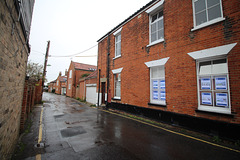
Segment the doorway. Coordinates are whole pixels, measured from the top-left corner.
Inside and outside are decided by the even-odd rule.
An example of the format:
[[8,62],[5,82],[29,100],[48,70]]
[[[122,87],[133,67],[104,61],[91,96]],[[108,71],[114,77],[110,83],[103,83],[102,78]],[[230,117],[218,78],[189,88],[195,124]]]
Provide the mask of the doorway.
[[105,88],[106,82],[102,82],[101,84],[102,98],[101,100],[102,104],[106,104],[105,99],[105,90],[106,86]]

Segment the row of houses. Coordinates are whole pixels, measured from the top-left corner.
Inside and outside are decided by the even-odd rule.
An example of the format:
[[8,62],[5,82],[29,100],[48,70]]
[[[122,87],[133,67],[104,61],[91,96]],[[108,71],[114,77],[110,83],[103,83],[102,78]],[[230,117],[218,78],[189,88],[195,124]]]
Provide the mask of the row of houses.
[[69,69],[65,71],[65,75],[63,77],[61,72],[60,71],[59,75],[56,80],[52,81],[48,84],[48,92],[53,92],[60,95],[66,95],[66,96],[86,101],[90,103],[95,104],[97,103],[97,94],[96,90],[97,82],[97,67],[93,65],[85,64],[71,61],[70,66],[69,64]]
[[[57,94],[65,94],[70,97],[86,99],[93,94],[95,104],[142,115],[162,121],[227,138],[240,139],[240,70],[240,0],[183,0],[179,1],[167,0],[152,0],[98,40],[98,58],[97,67],[78,63],[72,61],[65,77],[59,76],[56,81],[50,83],[50,92],[54,89]],[[87,77],[83,76],[85,74],[92,74]]]

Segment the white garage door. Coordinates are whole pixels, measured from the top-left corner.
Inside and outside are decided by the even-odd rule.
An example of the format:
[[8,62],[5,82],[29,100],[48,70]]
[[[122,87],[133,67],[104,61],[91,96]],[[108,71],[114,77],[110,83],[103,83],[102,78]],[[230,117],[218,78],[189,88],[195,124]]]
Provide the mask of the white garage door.
[[90,85],[92,86],[86,86],[86,101],[90,103],[95,104],[97,103],[97,99],[96,86],[94,85]]

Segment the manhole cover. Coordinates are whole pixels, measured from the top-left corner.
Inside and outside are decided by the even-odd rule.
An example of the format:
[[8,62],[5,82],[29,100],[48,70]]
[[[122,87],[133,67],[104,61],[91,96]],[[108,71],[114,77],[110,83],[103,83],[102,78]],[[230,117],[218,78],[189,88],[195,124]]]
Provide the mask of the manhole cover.
[[82,128],[84,127],[79,126],[78,127],[74,127],[61,130],[61,133],[62,137],[70,137],[85,133],[87,132]]

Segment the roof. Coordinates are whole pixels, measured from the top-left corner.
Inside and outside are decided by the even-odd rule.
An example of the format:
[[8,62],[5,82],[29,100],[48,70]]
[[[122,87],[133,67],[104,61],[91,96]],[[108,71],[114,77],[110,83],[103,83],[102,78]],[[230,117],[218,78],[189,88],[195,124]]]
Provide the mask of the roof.
[[59,79],[60,82],[66,82],[67,81],[67,77],[65,76],[60,76]]
[[72,61],[73,64],[75,69],[84,70],[88,70],[95,71],[97,68],[97,66],[93,65],[86,64],[75,62]]
[[56,80],[52,81],[49,83],[56,83]]
[[87,77],[85,78],[87,79],[96,78],[97,76],[97,70],[92,73]]
[[137,15],[143,11],[148,7],[154,3],[155,2],[159,0],[153,0],[151,1],[137,11],[133,14],[118,25],[115,27],[110,31],[98,40],[97,42],[99,42],[107,36],[110,35],[110,34],[121,26],[123,25],[131,19],[135,17]]

